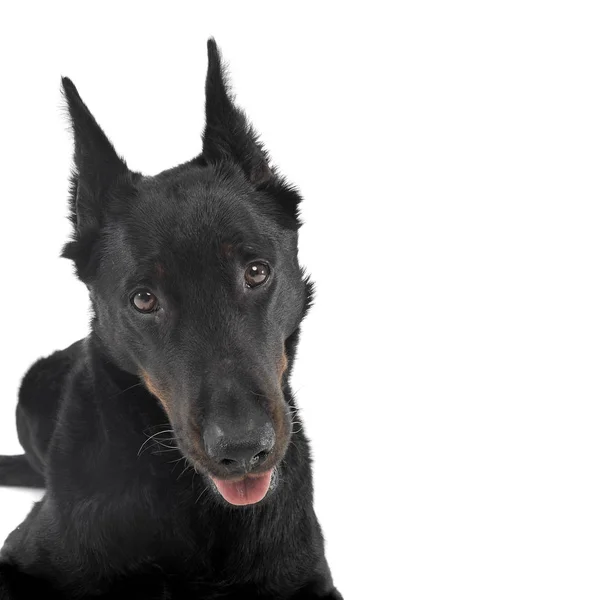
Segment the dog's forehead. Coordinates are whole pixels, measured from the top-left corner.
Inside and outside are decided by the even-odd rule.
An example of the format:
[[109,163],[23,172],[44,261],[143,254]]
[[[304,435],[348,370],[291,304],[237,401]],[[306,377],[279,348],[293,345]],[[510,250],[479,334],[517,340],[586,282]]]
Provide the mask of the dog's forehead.
[[235,172],[221,173],[210,167],[195,168],[184,165],[152,177],[146,177],[141,180],[138,190],[137,208],[149,218],[148,209],[152,207],[154,216],[159,220],[170,219],[181,224],[187,224],[192,220],[195,225],[214,225],[217,220],[223,225],[247,217],[247,213],[252,211],[252,188]]
[[145,177],[139,183],[136,196],[126,212],[126,216],[117,223],[115,241],[120,248],[127,246],[127,252],[137,265],[148,262],[153,264],[171,259],[178,261],[180,265],[196,263],[204,257],[214,257],[216,251],[226,257],[238,247],[272,255],[284,232],[260,209],[261,199],[243,179],[235,176],[223,176],[209,169],[180,167],[153,177]]

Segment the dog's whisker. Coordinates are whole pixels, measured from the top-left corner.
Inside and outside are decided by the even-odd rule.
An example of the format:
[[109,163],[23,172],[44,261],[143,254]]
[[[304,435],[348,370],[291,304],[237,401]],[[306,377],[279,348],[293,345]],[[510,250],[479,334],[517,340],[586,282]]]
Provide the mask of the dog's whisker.
[[145,434],[152,432],[152,430],[154,430],[162,428],[167,428],[171,427],[171,423],[170,422],[166,422],[160,424],[148,426],[144,431]]
[[183,457],[182,458],[186,460],[186,464],[182,471],[177,478],[177,482],[189,469],[193,468],[189,461],[187,460],[185,456]]
[[137,454],[138,456],[139,457],[148,443],[154,439],[159,435],[165,433],[173,433],[175,432],[171,429],[165,429],[167,430],[160,431],[147,438],[142,444],[139,449]]
[[168,464],[172,464],[174,465],[171,472],[173,472],[179,463],[183,460],[185,460],[185,456],[182,455],[180,458],[170,461],[168,461]]
[[110,397],[112,399],[113,399],[126,392],[137,387],[143,386],[143,382],[139,382],[137,383],[132,385],[122,390]]
[[160,442],[156,442],[158,445],[164,448],[173,450],[178,449],[179,449],[179,446],[171,446],[167,444],[164,444]]
[[197,504],[198,502],[204,495],[208,490],[209,488],[207,485],[205,488],[200,494],[197,498],[194,504]]

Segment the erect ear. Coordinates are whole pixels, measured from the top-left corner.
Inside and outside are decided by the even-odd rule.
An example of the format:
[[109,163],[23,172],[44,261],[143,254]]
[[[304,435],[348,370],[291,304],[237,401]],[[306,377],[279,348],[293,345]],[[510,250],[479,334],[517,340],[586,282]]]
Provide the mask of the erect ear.
[[74,166],[71,181],[70,215],[74,228],[73,240],[64,246],[63,256],[74,259],[80,277],[84,266],[88,261],[92,246],[107,210],[108,195],[113,186],[129,172],[125,163],[117,154],[114,148],[81,98],[74,84],[69,78],[63,77],[62,82],[63,93],[66,100],[74,139]]
[[97,225],[103,212],[103,194],[124,174],[128,172],[126,164],[117,154],[114,148],[81,98],[72,80],[62,77],[63,92],[66,99],[74,138],[74,163],[73,184],[76,188],[72,207],[75,224],[79,229]]
[[242,168],[249,182],[257,187],[267,183],[274,177],[268,163],[268,156],[258,139],[257,135],[247,120],[243,112],[235,106],[229,88],[220,53],[215,41],[212,37],[208,42],[208,68],[205,91],[206,97],[206,123],[203,138],[203,155],[207,162],[214,163],[226,159],[232,160]]

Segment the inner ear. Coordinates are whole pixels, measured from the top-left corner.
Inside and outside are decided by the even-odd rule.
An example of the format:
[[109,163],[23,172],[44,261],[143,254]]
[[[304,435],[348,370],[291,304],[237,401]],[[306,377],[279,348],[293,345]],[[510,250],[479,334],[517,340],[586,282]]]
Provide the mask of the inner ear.
[[266,161],[263,161],[251,170],[250,177],[250,181],[254,186],[260,187],[268,183],[273,177],[273,173],[270,167]]

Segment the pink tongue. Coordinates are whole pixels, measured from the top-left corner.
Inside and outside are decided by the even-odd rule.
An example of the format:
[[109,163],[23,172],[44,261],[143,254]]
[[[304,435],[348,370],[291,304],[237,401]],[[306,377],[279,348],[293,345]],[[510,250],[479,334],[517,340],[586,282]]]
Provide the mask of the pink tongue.
[[272,474],[272,469],[266,473],[256,476],[247,476],[241,480],[233,481],[214,479],[213,480],[218,490],[226,501],[233,505],[241,506],[244,505],[254,504],[262,500],[265,496],[269,488]]

